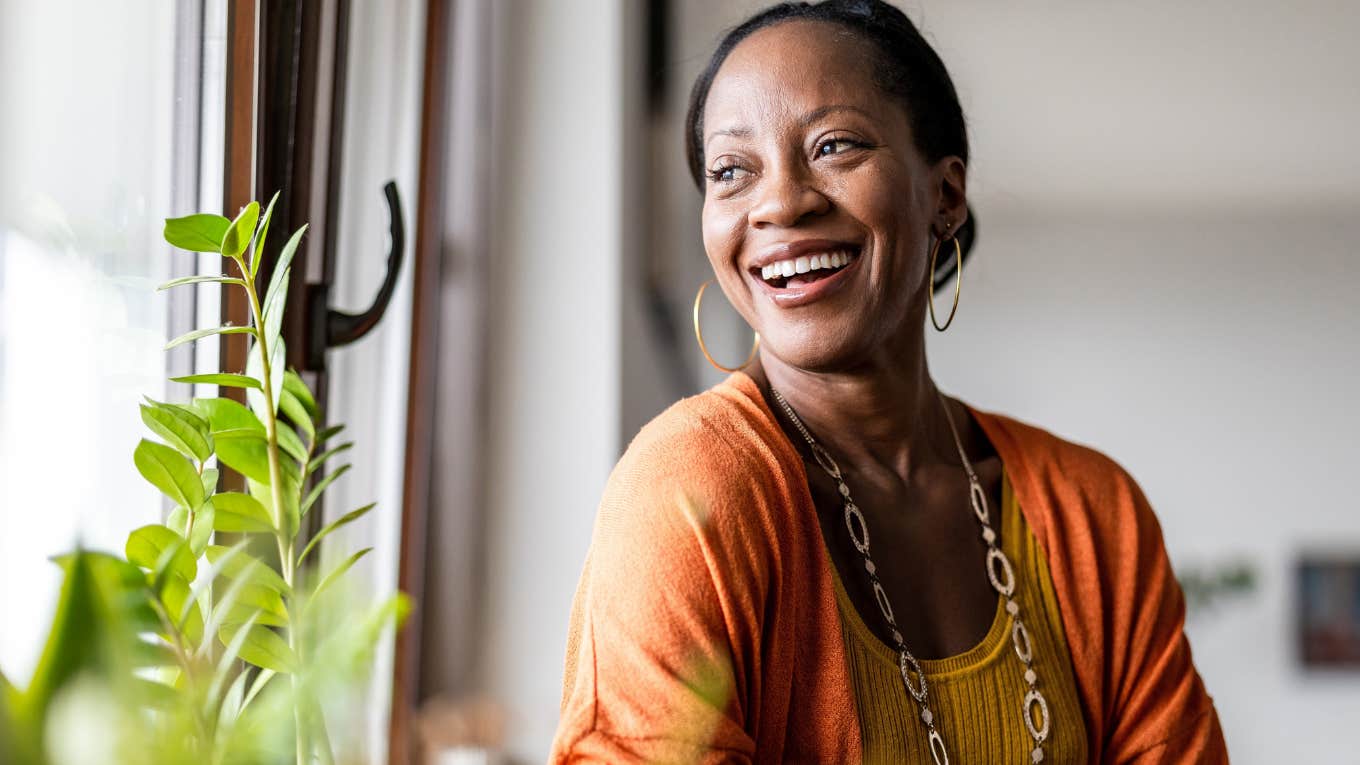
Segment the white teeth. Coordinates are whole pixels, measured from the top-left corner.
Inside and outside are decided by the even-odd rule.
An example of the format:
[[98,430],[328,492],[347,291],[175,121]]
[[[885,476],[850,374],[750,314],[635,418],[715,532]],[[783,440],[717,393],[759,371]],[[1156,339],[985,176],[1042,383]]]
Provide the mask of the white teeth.
[[849,253],[838,252],[836,253],[822,253],[809,256],[803,256],[766,265],[761,267],[761,277],[766,280],[791,277],[797,274],[802,274],[817,270],[839,268],[846,265],[851,261],[853,256]]

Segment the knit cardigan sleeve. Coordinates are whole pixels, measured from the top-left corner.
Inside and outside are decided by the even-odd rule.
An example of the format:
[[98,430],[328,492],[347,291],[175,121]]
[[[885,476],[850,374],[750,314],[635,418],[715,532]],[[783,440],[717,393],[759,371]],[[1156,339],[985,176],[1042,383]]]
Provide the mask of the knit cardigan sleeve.
[[555,762],[646,762],[749,763],[757,748],[751,732],[750,679],[760,660],[762,582],[767,578],[765,558],[738,510],[761,498],[763,488],[742,477],[759,474],[741,469],[743,457],[697,427],[694,418],[672,417],[655,424],[634,442],[611,476],[599,509],[587,563],[578,588],[570,630],[562,715],[551,759]]
[[1226,747],[1213,703],[1193,664],[1190,646],[1184,632],[1185,606],[1182,591],[1173,573],[1156,515],[1137,483],[1122,467],[1097,451],[1061,440],[1041,430],[998,415],[974,412],[1002,456],[1022,509],[1048,559],[1083,703],[1093,761],[1104,763],[1228,763]]

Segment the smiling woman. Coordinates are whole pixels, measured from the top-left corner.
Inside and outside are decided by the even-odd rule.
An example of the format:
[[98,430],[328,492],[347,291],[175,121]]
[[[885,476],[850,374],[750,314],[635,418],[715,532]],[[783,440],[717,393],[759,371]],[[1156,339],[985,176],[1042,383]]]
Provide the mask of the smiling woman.
[[757,359],[717,387],[671,408],[644,429],[618,464],[607,487],[573,612],[555,761],[852,762],[1225,762],[1226,752],[1213,704],[1197,675],[1183,631],[1184,603],[1168,562],[1157,520],[1135,482],[1111,459],[1041,430],[943,396],[932,380],[925,353],[925,316],[947,329],[930,301],[941,261],[961,261],[975,229],[966,196],[968,144],[962,111],[945,66],[904,14],[881,1],[779,4],[729,32],[694,87],[686,134],[690,170],[703,191],[702,238],[717,284],[761,340]]

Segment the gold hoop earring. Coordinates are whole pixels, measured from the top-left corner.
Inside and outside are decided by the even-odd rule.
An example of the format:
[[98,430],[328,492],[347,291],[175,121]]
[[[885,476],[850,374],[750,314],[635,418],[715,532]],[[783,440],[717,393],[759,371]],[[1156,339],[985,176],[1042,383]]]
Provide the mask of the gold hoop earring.
[[707,361],[718,370],[728,373],[733,373],[749,365],[755,358],[759,347],[760,339],[759,333],[754,333],[755,335],[750,355],[740,366],[732,368],[721,365],[713,358],[706,347],[702,334],[700,323],[700,308],[703,295],[705,290],[714,281],[710,279],[701,285],[696,295],[693,310],[693,321],[695,333],[700,349]]
[[930,278],[927,290],[929,312],[932,323],[937,331],[944,332],[952,323],[958,307],[961,290],[961,278],[962,262],[961,247],[957,237],[950,237],[954,244],[956,259],[956,281],[953,305],[945,323],[942,327],[937,319],[933,298],[935,287],[935,273],[938,251],[944,238],[940,237],[936,239],[931,251],[930,270]]

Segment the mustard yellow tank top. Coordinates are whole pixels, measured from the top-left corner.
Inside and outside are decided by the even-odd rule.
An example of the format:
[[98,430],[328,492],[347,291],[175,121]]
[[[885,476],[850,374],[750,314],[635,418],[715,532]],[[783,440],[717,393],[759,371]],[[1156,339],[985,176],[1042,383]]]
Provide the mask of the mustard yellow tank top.
[[[999,596],[992,626],[980,643],[964,653],[942,659],[920,661],[929,684],[931,708],[953,765],[980,763],[1030,763],[1034,743],[1022,719],[1022,701],[1027,685],[1022,664],[1015,655],[1011,637],[1012,618]],[[1087,762],[1087,739],[1069,652],[1046,559],[1029,528],[1003,470],[1000,547],[1017,568],[1016,598],[1033,642],[1033,664],[1052,716],[1049,735],[1044,745],[1043,765]],[[861,732],[864,763],[932,763],[918,707],[902,685],[896,652],[872,633],[848,597],[839,576],[835,572],[836,595]],[[983,559],[979,555],[978,574],[984,576]]]

